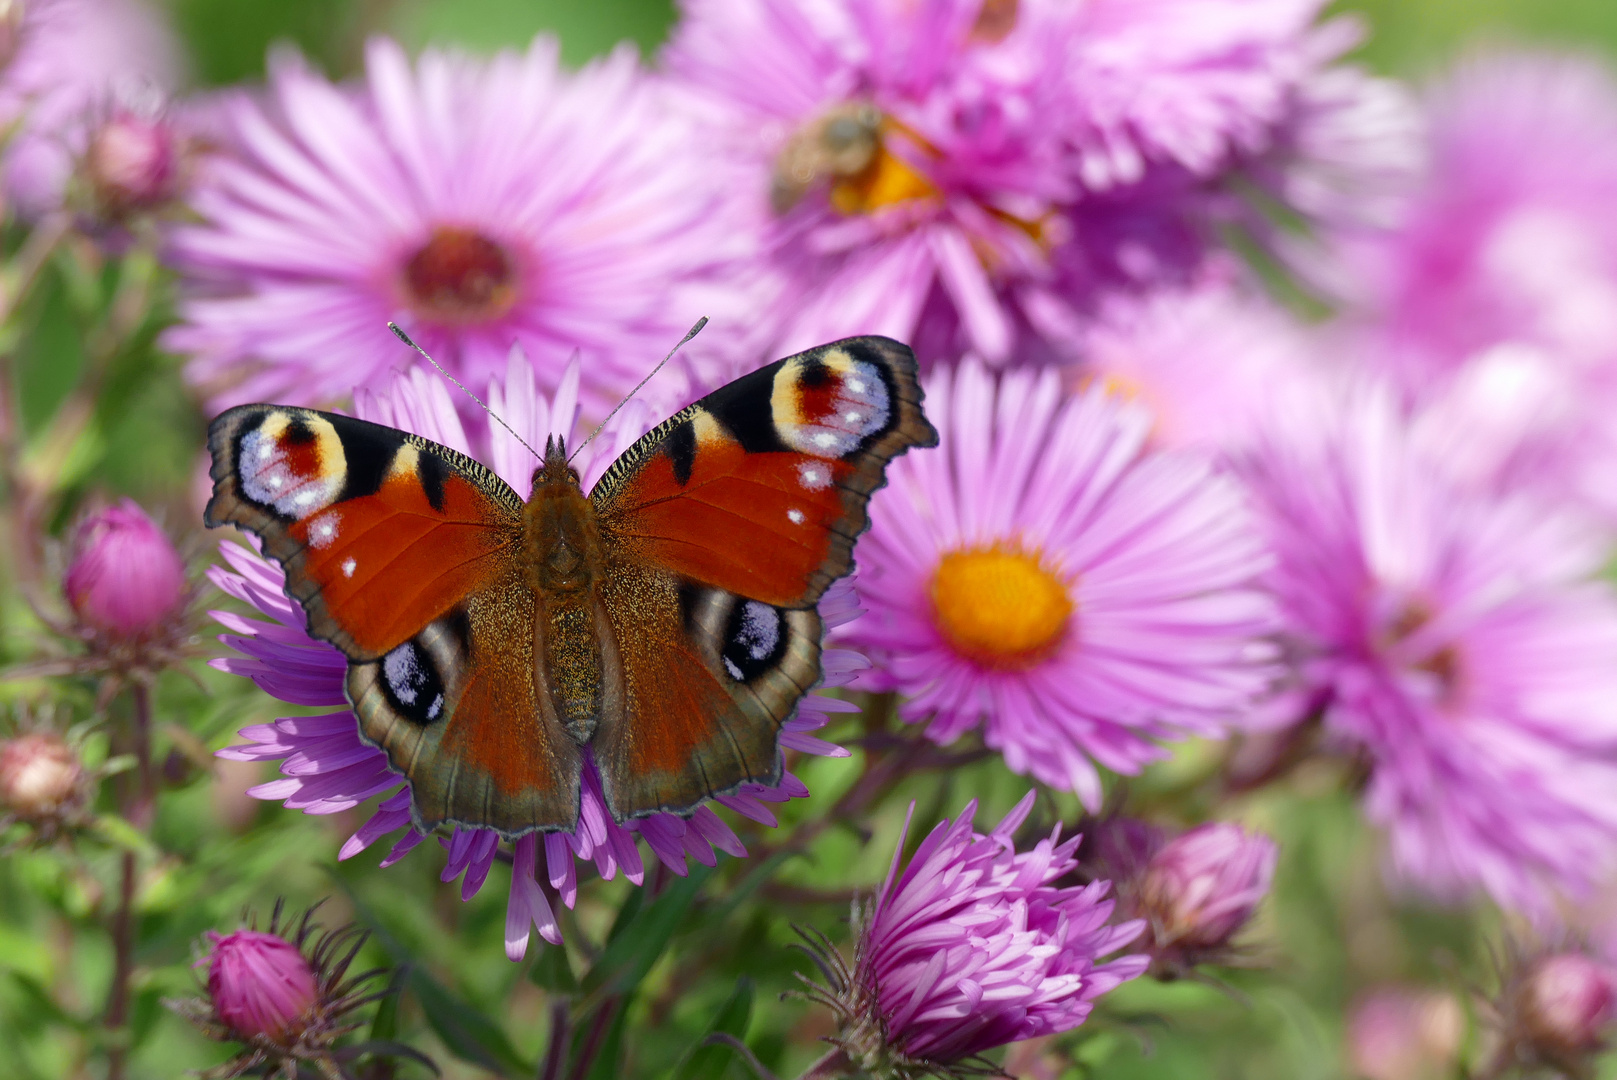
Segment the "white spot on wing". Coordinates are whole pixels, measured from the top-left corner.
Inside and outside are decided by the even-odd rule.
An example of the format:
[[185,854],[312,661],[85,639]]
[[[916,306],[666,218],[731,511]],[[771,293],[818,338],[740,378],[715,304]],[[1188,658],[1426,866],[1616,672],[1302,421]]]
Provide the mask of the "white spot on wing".
[[349,557],[341,564],[341,568],[345,577],[350,578],[354,575],[357,565],[356,561],[353,557]]
[[727,671],[733,679],[739,682],[743,680],[743,673],[739,667],[727,657],[723,657],[723,662]]
[[334,510],[323,514],[313,520],[308,531],[310,544],[317,549],[325,549],[338,537],[341,520],[339,513]]
[[800,509],[794,508],[790,508],[787,512],[788,519],[795,524],[802,524],[805,519],[805,515]]
[[822,490],[829,486],[831,482],[830,470],[825,466],[815,463],[801,463],[798,468],[800,481],[805,489],[812,491]]

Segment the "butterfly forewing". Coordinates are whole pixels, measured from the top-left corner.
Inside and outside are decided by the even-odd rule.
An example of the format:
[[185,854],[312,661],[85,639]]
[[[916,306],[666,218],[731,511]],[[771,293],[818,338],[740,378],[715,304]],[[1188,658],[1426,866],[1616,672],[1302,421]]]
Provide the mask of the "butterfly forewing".
[[865,337],[841,341],[778,361],[716,391],[661,425],[623,455],[592,492],[609,567],[605,604],[623,652],[626,708],[622,716],[605,716],[593,744],[610,808],[620,818],[667,810],[683,810],[749,781],[772,783],[779,778],[778,731],[801,697],[820,678],[820,622],[812,607],[834,580],[851,572],[853,542],[868,525],[867,499],[884,482],[885,463],[911,446],[934,446],[938,437],[923,415],[913,353],[889,338]]
[[428,829],[448,820],[487,826],[511,835],[536,829],[571,829],[576,823],[581,752],[556,726],[534,678],[534,603],[521,562],[522,500],[490,471],[464,455],[404,432],[340,415],[280,406],[246,405],[225,412],[209,428],[215,489],[204,518],[210,526],[232,523],[261,538],[264,552],[286,570],[288,594],[304,606],[311,636],[335,644],[351,661],[347,687],[365,737],[386,751],[391,765],[410,779],[417,822]]

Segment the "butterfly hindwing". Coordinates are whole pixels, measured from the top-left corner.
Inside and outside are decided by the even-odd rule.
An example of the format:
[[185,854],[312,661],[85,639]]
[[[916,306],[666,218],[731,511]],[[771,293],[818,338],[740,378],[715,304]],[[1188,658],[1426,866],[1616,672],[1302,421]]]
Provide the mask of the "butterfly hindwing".
[[923,415],[913,353],[890,338],[865,337],[836,342],[774,363],[719,389],[653,430],[613,464],[592,493],[610,571],[604,598],[622,653],[626,689],[623,714],[605,716],[593,745],[610,808],[620,818],[667,810],[689,810],[705,798],[749,782],[775,783],[780,776],[779,730],[800,699],[820,678],[821,623],[813,607],[833,581],[851,572],[853,542],[868,524],[867,499],[883,482],[886,463],[910,447],[935,445],[938,436]]
[[402,431],[335,414],[274,405],[245,405],[221,414],[209,428],[215,490],[204,517],[209,526],[233,524],[260,537],[264,553],[284,567],[288,594],[304,607],[311,636],[335,644],[350,660],[347,688],[365,738],[387,752],[391,766],[411,779],[416,822],[426,829],[448,821],[484,825],[512,835],[538,828],[572,828],[576,823],[581,752],[556,726],[534,677],[534,598],[521,562],[522,501],[505,483],[467,456]]

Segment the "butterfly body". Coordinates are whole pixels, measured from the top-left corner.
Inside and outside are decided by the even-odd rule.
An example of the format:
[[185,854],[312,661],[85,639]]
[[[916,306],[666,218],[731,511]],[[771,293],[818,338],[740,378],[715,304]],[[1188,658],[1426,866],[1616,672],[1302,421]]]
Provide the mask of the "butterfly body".
[[821,674],[818,600],[830,583],[852,570],[851,550],[888,460],[912,446],[935,445],[908,349],[885,338],[855,338],[798,354],[749,374],[681,411],[629,448],[586,495],[559,439],[548,444],[526,500],[468,456],[401,431],[334,414],[276,405],[242,405],[219,416],[209,431],[215,489],[205,520],[246,528],[287,572],[287,594],[304,605],[311,635],[334,644],[350,661],[346,688],[362,732],[411,783],[413,816],[424,831],[448,823],[493,829],[507,836],[577,827],[583,771],[592,758],[609,811],[618,820],[660,812],[683,813],[742,784],[780,781],[780,727]]

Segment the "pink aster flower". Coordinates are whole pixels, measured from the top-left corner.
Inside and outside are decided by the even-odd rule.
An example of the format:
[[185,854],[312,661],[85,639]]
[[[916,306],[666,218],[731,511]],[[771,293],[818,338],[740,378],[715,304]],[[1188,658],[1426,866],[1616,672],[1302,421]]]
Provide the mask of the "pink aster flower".
[[1365,813],[1388,832],[1391,866],[1398,877],[1445,900],[1484,890],[1504,905],[1538,915],[1548,911],[1557,894],[1582,894],[1602,880],[1617,853],[1617,595],[1597,577],[1607,549],[1583,524],[1526,499],[1478,495],[1459,488],[1430,460],[1387,388],[1359,388],[1350,394],[1320,395],[1277,412],[1259,446],[1239,460],[1277,555],[1270,581],[1286,615],[1288,648],[1298,658],[1293,717],[1321,714],[1329,738],[1370,763]]
[[178,50],[158,12],[140,0],[30,0],[25,4],[10,4],[0,23],[17,18],[14,12],[22,11],[20,25],[4,27],[14,49],[0,74],[0,123],[21,125],[4,150],[4,189],[25,213],[38,214],[59,204],[76,160],[85,152],[93,119],[111,103],[122,100],[140,103],[173,88],[179,73]]
[[1087,807],[1098,807],[1102,792],[1095,764],[1127,774],[1164,754],[1151,739],[1222,734],[1271,678],[1273,609],[1256,584],[1269,556],[1236,486],[1193,453],[1149,450],[1150,413],[1098,388],[1064,398],[1055,372],[1012,371],[996,377],[971,361],[933,373],[926,387],[929,415],[943,437],[938,452],[898,460],[888,470],[890,490],[873,505],[873,531],[861,542],[859,590],[869,612],[846,636],[880,663],[882,684],[903,693],[905,719],[930,722],[927,734],[944,743],[977,726],[1013,770],[1078,793]]
[[429,49],[413,66],[396,43],[375,39],[367,50],[367,81],[353,89],[334,86],[292,57],[279,58],[264,97],[237,96],[222,106],[229,148],[201,168],[193,203],[204,222],[176,232],[170,256],[189,282],[168,347],[193,356],[189,376],[222,402],[253,400],[334,401],[413,359],[386,327],[395,320],[453,373],[479,385],[502,371],[514,342],[534,360],[541,385],[554,390],[575,350],[586,360],[582,394],[598,415],[639,379],[701,314],[706,297],[681,293],[736,237],[714,231],[708,185],[687,133],[624,49],[573,74],[560,69],[555,40],[539,37],[524,54],[504,52],[487,61]]
[[851,332],[881,332],[911,342],[922,357],[948,359],[971,351],[992,364],[1072,356],[1071,336],[1100,290],[1154,286],[1192,277],[1212,242],[1209,224],[1228,213],[1222,182],[1249,163],[1301,141],[1292,129],[1309,126],[1301,88],[1325,62],[1311,26],[1320,0],[1097,0],[1091,2],[968,0],[838,0],[806,6],[785,0],[689,0],[664,62],[707,126],[703,141],[717,152],[738,226],[763,237],[759,269],[779,279],[779,346],[792,349]]
[[[305,614],[285,595],[283,571],[239,544],[226,542],[220,548],[232,571],[216,568],[210,575],[222,590],[272,619],[272,623],[220,611],[212,614],[229,632],[220,639],[243,655],[213,661],[218,669],[249,677],[270,695],[293,704],[338,709],[323,715],[291,717],[241,730],[248,742],[217,752],[232,760],[282,760],[283,778],[251,788],[250,794],[311,814],[338,813],[380,796],[376,811],[344,844],[338,858],[351,858],[384,836],[405,829],[381,864],[397,862],[427,838],[410,824],[410,789],[404,777],[390,770],[385,753],[364,743],[343,691],[347,661],[334,647],[307,637]],[[462,898],[469,899],[481,889],[503,844],[513,862],[506,930],[506,952],[514,961],[524,955],[533,926],[547,942],[560,943],[560,932],[538,873],[570,908],[577,895],[577,860],[592,862],[603,880],[622,874],[637,885],[646,874],[638,840],[672,873],[687,874],[687,859],[715,866],[718,851],[745,856],[741,840],[709,805],[686,817],[662,813],[618,825],[606,809],[597,771],[586,766],[580,818],[576,831],[528,835],[509,843],[492,830],[458,827],[442,841],[448,853],[443,881],[462,877]],[[411,431],[481,459],[517,491],[525,487],[535,464],[528,450],[496,423],[463,424],[441,378],[419,367],[396,377],[385,391],[358,394],[358,416]],[[553,398],[538,392],[534,368],[514,349],[503,380],[490,382],[486,401],[530,445],[542,446],[551,434],[578,445],[580,364],[570,363]],[[635,399],[573,460],[588,490],[618,455],[651,425],[649,410]],[[847,751],[813,736],[833,712],[855,711],[853,705],[811,694],[784,726],[780,741],[784,750],[846,757]],[[730,811],[772,828],[777,822],[768,805],[808,796],[808,789],[788,771],[776,788],[753,783],[713,801]],[[825,686],[845,685],[866,662],[843,650],[827,649],[822,658]],[[841,626],[859,615],[851,588],[832,588],[819,607],[827,626]]]
[[942,820],[900,870],[909,814],[888,874],[873,904],[860,913],[856,959],[852,969],[821,940],[815,950],[831,985],[813,988],[811,996],[834,1009],[843,1023],[835,1043],[854,1065],[871,1075],[952,1075],[955,1067],[971,1067],[985,1051],[1009,1043],[1070,1030],[1085,1022],[1097,997],[1144,972],[1149,959],[1132,955],[1100,962],[1136,938],[1143,926],[1139,920],[1108,926],[1114,904],[1105,898],[1110,883],[1099,880],[1078,888],[1053,884],[1075,868],[1079,836],[1060,843],[1060,825],[1030,851],[1018,853],[1012,836],[1033,807],[1031,791],[988,835],[974,832],[975,801],[968,803],[957,820]]

